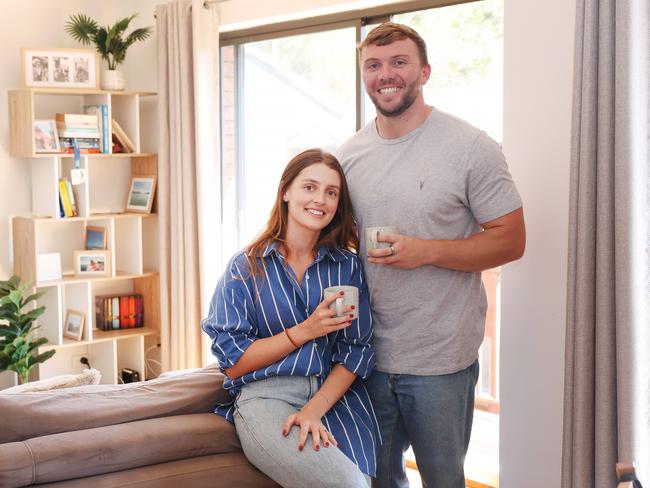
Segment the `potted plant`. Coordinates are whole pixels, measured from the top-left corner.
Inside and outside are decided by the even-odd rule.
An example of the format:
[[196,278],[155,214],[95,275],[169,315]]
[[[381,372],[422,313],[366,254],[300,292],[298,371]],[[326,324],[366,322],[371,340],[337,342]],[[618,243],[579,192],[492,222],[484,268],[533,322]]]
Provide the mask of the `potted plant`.
[[31,340],[34,332],[38,328],[33,326],[34,320],[44,313],[45,307],[43,306],[26,310],[28,304],[42,296],[44,292],[40,292],[25,296],[28,284],[21,285],[19,276],[13,276],[7,281],[0,281],[0,372],[7,370],[15,372],[18,376],[19,383],[27,383],[30,370],[37,364],[45,361],[54,355],[55,350],[47,351],[41,354],[37,354],[37,348],[48,341],[44,337]]
[[123,74],[118,68],[124,61],[128,49],[133,43],[147,39],[152,34],[152,26],[135,29],[125,38],[122,38],[130,23],[137,15],[137,13],[118,21],[114,25],[102,27],[94,20],[83,14],[77,14],[71,16],[65,24],[65,30],[71,37],[85,45],[94,44],[98,52],[107,63],[108,69],[102,72],[101,82],[102,88],[106,90],[122,90],[126,87]]

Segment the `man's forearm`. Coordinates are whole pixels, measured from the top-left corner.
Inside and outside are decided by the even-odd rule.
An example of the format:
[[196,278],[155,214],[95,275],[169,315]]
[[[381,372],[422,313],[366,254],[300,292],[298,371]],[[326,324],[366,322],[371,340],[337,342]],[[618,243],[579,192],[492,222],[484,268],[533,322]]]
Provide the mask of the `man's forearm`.
[[461,240],[428,240],[422,241],[423,251],[423,263],[439,267],[470,272],[480,272],[519,259],[523,254],[525,247],[525,231],[522,212],[520,208],[508,217],[508,225],[497,225],[487,226],[483,231]]

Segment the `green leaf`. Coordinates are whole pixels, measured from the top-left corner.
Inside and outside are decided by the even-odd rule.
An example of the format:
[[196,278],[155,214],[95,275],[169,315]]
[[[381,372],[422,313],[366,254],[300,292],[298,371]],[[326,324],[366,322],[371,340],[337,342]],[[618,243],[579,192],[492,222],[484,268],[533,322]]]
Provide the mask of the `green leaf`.
[[94,35],[98,28],[98,23],[84,14],[71,15],[69,19],[64,25],[65,31],[74,39],[85,45],[89,45],[91,42]]
[[137,41],[146,39],[151,35],[152,27],[139,28],[134,30],[125,40],[122,36],[124,34],[130,23],[137,15],[137,13],[127,17],[123,18],[111,26],[100,27],[98,23],[83,14],[72,15],[65,25],[65,29],[68,34],[75,39],[85,44],[93,43],[96,47],[97,51],[108,64],[109,69],[114,69],[124,61],[128,47]]
[[137,15],[137,13],[118,21],[114,26],[115,30],[115,33],[119,36],[127,29],[130,23]]
[[44,291],[40,291],[29,296],[23,303],[23,307],[28,303],[31,301],[37,300],[47,292]]
[[23,314],[24,317],[28,317],[33,320],[37,318],[43,314],[45,310],[45,306],[42,306],[37,308],[33,309],[26,314]]
[[13,304],[18,308],[20,308],[20,303],[23,295],[22,291],[18,290],[12,290],[8,296],[8,297]]
[[129,35],[125,41],[125,46],[127,48],[137,41],[143,41],[147,39],[151,35],[153,30],[152,27],[147,27],[145,28],[139,28],[135,30]]
[[50,350],[36,356],[31,356],[29,360],[30,367],[36,364],[41,363],[47,360],[53,356],[56,352],[55,350]]
[[20,282],[20,278],[16,275],[13,275],[8,282],[13,289],[16,289],[18,286]]

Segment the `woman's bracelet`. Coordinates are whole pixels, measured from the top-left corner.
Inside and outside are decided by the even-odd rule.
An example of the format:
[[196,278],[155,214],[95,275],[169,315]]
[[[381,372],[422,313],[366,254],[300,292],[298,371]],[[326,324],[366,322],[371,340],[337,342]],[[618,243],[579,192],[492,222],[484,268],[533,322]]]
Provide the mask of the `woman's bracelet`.
[[296,349],[300,348],[300,347],[293,339],[290,335],[289,333],[289,329],[285,329],[284,332],[289,340]]
[[324,393],[323,394],[320,390],[316,392],[316,395],[321,395],[327,403],[328,409],[332,404]]

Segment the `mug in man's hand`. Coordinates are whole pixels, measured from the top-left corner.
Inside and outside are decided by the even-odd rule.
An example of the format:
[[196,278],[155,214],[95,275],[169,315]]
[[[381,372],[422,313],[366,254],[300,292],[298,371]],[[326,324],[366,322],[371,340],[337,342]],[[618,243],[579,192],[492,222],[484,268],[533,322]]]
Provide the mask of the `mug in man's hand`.
[[378,240],[380,235],[393,234],[400,234],[397,226],[388,225],[390,226],[382,226],[370,227],[365,229],[365,238],[366,252],[371,249],[375,249],[388,248],[390,245],[390,243]]

